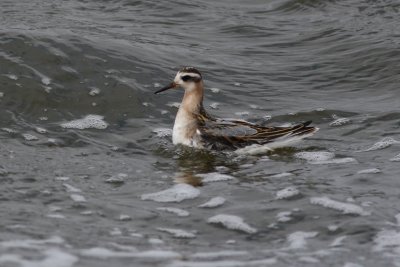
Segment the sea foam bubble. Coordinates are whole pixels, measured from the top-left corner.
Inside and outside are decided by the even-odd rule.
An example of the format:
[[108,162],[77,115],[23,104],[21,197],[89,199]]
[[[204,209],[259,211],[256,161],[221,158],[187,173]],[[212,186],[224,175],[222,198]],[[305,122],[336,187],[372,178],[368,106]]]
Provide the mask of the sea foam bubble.
[[364,150],[358,151],[359,152],[365,152],[378,150],[386,148],[394,144],[399,144],[400,142],[396,140],[391,137],[386,137],[381,140],[377,142],[370,147]]
[[103,116],[90,114],[85,117],[81,119],[74,120],[67,122],[61,124],[61,127],[65,128],[78,129],[87,129],[91,128],[96,129],[105,129],[108,127],[108,123],[104,121],[104,117]]
[[221,197],[213,197],[208,201],[198,206],[198,207],[203,208],[215,208],[220,206],[224,204],[226,200],[225,198]]
[[197,174],[197,176],[204,178],[201,180],[205,183],[210,182],[216,182],[223,181],[232,180],[236,179],[232,176],[227,174],[223,174],[216,172],[211,172],[213,173]]
[[340,202],[335,200],[333,200],[327,197],[313,197],[311,198],[310,199],[310,203],[316,205],[322,206],[328,208],[340,211],[344,214],[363,215],[370,215],[370,213],[366,211],[361,207],[357,205],[349,203]]
[[231,230],[235,230],[240,231],[247,233],[252,234],[257,232],[257,229],[252,227],[246,223],[244,221],[241,217],[233,215],[223,214],[218,214],[208,219],[207,222],[211,224],[220,224],[226,228]]
[[279,200],[282,199],[288,199],[296,196],[300,194],[299,190],[295,187],[289,187],[285,188],[276,192],[276,196],[275,198]]
[[142,200],[152,200],[156,202],[180,202],[187,199],[193,199],[199,196],[200,194],[200,190],[188,184],[177,184],[172,187],[168,189],[158,192],[146,194],[143,194],[141,197]]
[[181,229],[163,228],[157,228],[158,231],[165,232],[170,234],[174,237],[177,238],[194,238],[196,237],[195,233],[186,231]]

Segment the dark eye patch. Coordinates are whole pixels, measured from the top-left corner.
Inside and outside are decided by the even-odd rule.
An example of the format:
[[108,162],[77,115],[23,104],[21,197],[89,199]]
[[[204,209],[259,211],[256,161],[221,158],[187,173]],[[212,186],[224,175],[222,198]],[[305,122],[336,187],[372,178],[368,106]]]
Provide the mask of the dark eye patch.
[[189,81],[198,82],[202,79],[198,77],[194,77],[189,75],[185,75],[181,77],[182,80],[186,82]]
[[184,82],[185,80],[185,82],[190,80],[194,77],[187,75],[181,77]]

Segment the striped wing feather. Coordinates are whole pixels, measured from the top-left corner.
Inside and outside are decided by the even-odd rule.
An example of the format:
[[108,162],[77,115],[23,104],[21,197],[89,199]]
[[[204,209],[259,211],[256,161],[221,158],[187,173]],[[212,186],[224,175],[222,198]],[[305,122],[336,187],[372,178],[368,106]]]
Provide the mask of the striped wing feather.
[[241,120],[221,120],[215,119],[206,114],[199,115],[201,123],[199,128],[203,136],[210,141],[217,141],[232,146],[239,147],[253,143],[264,144],[275,141],[280,138],[305,135],[316,131],[315,127],[308,126],[312,121],[308,121],[291,127],[263,127]]

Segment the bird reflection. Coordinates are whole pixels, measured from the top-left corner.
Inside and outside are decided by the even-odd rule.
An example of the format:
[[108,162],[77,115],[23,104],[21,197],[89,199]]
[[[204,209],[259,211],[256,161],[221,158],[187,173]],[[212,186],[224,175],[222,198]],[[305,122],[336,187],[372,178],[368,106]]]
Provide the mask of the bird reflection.
[[214,171],[217,164],[217,158],[216,154],[210,151],[204,150],[198,150],[190,148],[182,147],[176,157],[176,161],[178,166],[179,171],[174,178],[174,181],[178,183],[186,183],[196,187],[203,185],[202,179],[195,174],[211,172]]

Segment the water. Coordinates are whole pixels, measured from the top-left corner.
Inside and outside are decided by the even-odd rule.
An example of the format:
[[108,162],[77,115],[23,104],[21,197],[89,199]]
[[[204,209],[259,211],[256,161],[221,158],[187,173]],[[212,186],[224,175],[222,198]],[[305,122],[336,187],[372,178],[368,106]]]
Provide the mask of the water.
[[[1,225],[0,238],[0,266],[219,266],[400,266],[399,180],[400,126],[399,4],[392,0],[331,1],[313,0],[265,1],[115,1],[5,0],[0,3],[0,137]],[[173,120],[183,92],[177,90],[154,96],[153,92],[171,80],[179,68],[186,65],[194,66],[202,71],[207,88],[205,106],[215,115],[222,117],[237,117],[276,125],[311,120],[321,129],[318,133],[295,147],[259,155],[237,155],[233,153],[198,151],[173,146],[170,137]]]

